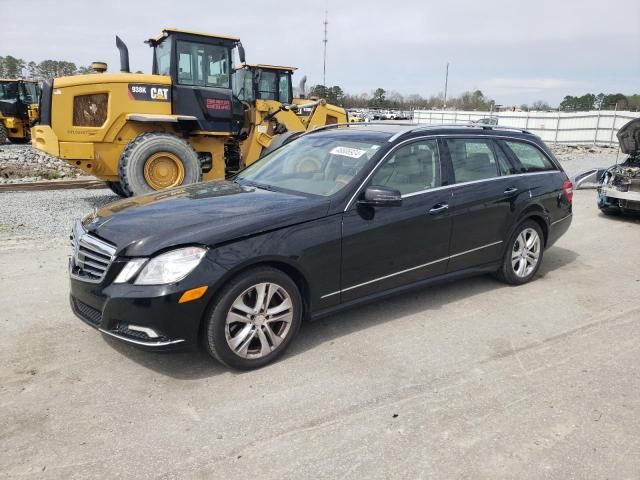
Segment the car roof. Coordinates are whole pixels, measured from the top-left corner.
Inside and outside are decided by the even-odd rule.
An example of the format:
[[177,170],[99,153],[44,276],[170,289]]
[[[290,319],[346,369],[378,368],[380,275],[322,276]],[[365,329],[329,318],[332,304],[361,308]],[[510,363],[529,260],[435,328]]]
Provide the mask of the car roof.
[[401,138],[409,138],[415,136],[428,134],[433,135],[450,134],[507,136],[517,136],[525,138],[538,138],[533,134],[526,130],[515,128],[494,125],[478,124],[427,124],[405,123],[381,122],[365,122],[363,123],[354,123],[332,124],[317,128],[308,133],[311,133],[323,130],[345,130],[347,127],[355,129],[361,134],[371,133],[379,137],[386,136],[388,142],[393,142]]

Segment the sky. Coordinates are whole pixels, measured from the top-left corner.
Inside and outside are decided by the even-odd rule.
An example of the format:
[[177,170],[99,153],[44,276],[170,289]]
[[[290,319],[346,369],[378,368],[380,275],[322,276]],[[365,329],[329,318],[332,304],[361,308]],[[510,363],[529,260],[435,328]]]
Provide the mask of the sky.
[[[119,71],[119,59],[114,38],[118,35],[128,44],[132,70],[151,71],[151,49],[142,41],[160,33],[164,26],[239,36],[246,50],[248,62],[298,66],[294,83],[306,74],[309,85],[322,83],[324,15],[328,8],[327,85],[340,85],[349,94],[369,93],[378,87],[406,94],[435,95],[444,90],[446,64],[450,63],[448,96],[478,89],[499,104],[514,106],[542,99],[556,106],[565,95],[581,95],[585,93],[640,93],[640,0],[537,0],[533,2],[519,0],[368,0],[275,0],[220,2],[212,0],[128,0],[93,1],[89,0],[21,0],[20,14],[3,20],[0,32],[0,56],[10,55],[38,62],[47,59],[68,60],[82,66],[96,60],[107,61],[110,71]],[[6,12],[17,4],[12,0],[0,0],[0,11]]]

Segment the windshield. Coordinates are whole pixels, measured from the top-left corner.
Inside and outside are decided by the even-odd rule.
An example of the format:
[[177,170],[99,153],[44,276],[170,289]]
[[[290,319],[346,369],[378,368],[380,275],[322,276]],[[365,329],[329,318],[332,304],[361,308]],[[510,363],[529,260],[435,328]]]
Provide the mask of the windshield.
[[245,68],[236,70],[233,74],[233,82],[232,80],[234,94],[242,101],[249,102],[253,101],[253,72]]
[[243,184],[254,184],[265,187],[271,187],[317,195],[328,196],[336,193],[350,183],[380,148],[379,144],[361,140],[356,141],[347,139],[345,135],[333,135],[322,134],[304,136],[287,144],[253,164],[238,174],[236,180]]
[[33,83],[24,83],[25,91],[26,93],[25,102],[34,104],[39,102],[39,90],[37,84]]
[[171,40],[166,40],[156,45],[155,50],[156,74],[161,75],[170,76],[171,50]]
[[0,82],[0,100],[16,100],[18,97],[18,82]]

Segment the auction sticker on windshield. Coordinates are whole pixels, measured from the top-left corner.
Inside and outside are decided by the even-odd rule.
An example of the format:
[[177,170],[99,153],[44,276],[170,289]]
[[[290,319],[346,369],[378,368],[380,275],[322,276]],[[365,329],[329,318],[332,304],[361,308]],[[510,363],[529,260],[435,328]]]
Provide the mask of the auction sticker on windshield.
[[367,152],[364,150],[348,147],[341,146],[337,146],[330,151],[330,154],[336,155],[340,155],[358,159]]

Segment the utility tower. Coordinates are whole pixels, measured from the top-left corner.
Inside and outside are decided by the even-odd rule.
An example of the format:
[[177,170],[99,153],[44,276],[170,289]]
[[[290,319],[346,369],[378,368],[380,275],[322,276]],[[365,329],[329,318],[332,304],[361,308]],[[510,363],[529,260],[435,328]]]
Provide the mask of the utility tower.
[[328,23],[328,9],[325,10],[324,31],[324,36],[323,41],[324,45],[323,62],[323,86],[327,87],[326,82],[326,57],[328,37],[327,35],[328,33],[327,29]]

